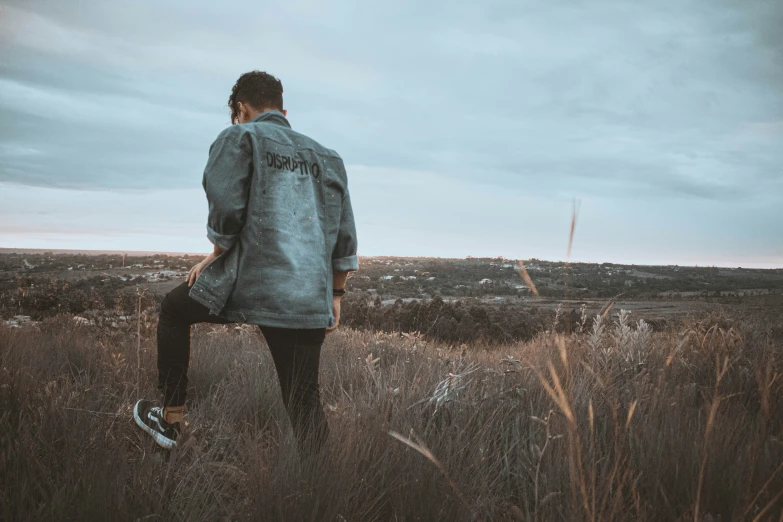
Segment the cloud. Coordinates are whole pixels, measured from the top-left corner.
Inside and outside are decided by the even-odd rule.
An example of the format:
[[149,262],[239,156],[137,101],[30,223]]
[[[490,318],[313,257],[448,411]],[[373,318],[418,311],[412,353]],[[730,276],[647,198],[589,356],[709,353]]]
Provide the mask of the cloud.
[[[705,5],[697,0],[664,3],[599,1],[582,4],[563,2],[398,2],[381,9],[350,0],[325,4],[306,0],[272,4],[241,2],[230,9],[221,4],[198,1],[180,5],[141,0],[128,7],[108,2],[75,7],[57,0],[10,1],[0,9],[0,181],[23,185],[85,191],[165,191],[199,186],[209,144],[228,123],[226,100],[236,76],[250,69],[265,69],[282,78],[291,125],[339,152],[349,165],[364,166],[350,176],[414,180],[411,228],[426,218],[426,202],[441,197],[443,180],[488,198],[510,193],[557,206],[574,197],[615,209],[648,208],[645,219],[660,222],[651,208],[675,207],[677,220],[692,220],[687,206],[749,215],[743,222],[765,230],[768,244],[779,239],[763,221],[777,216],[769,203],[783,198],[783,33],[783,8],[776,0]],[[705,229],[713,245],[726,243],[725,228]],[[380,206],[370,204],[363,219],[381,224]],[[648,201],[649,207],[629,206],[629,202]],[[480,226],[490,227],[491,219],[477,219]]]

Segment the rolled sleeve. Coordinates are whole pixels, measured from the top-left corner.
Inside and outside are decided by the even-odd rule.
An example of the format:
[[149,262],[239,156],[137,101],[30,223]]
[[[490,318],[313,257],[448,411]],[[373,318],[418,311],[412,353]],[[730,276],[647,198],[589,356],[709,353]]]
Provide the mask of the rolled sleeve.
[[349,256],[340,258],[332,258],[332,264],[333,272],[337,272],[358,271],[358,256],[356,255]]
[[228,250],[233,247],[245,223],[250,181],[252,174],[252,159],[248,151],[244,150],[241,136],[223,132],[215,141],[210,148],[209,158],[204,173],[203,184],[209,206],[209,213],[207,223],[207,238],[223,250]]
[[239,234],[221,234],[217,232],[207,224],[207,237],[212,244],[217,246],[221,249],[225,251],[230,249],[235,243]]
[[332,255],[332,266],[333,272],[337,272],[358,271],[358,259],[357,252],[358,244],[354,217],[349,193],[347,187],[343,197],[342,206],[341,219],[336,243]]

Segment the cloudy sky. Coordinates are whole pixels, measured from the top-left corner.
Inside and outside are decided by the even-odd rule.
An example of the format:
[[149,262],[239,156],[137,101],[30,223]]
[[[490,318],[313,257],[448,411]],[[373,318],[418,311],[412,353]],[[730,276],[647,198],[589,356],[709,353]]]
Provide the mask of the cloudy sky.
[[580,207],[571,260],[655,264],[783,267],[783,5],[776,0],[635,2],[621,1],[346,2],[116,2],[0,1],[0,247],[112,249],[206,252],[212,249],[205,236],[207,203],[200,183],[210,143],[230,123],[226,102],[236,77],[251,69],[267,70],[282,79],[291,126],[339,152],[347,165],[361,256],[378,255],[565,259],[573,201]]

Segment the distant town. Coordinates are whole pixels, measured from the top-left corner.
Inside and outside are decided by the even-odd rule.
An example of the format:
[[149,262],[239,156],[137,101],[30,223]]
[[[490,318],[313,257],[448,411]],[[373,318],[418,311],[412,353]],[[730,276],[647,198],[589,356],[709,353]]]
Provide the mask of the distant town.
[[[753,297],[779,298],[783,292],[783,269],[757,269],[716,267],[660,266],[554,262],[534,258],[525,260],[467,257],[463,259],[379,256],[373,257],[360,256],[359,271],[350,273],[346,302],[365,301],[374,305],[387,306],[439,299],[449,302],[466,301],[473,305],[556,310],[583,305],[592,310],[599,309],[610,299],[652,320],[723,306],[747,305]],[[183,281],[191,267],[203,258],[203,254],[183,254],[104,252],[12,251],[5,249],[0,255],[0,313],[6,325],[20,325],[59,312],[81,313],[86,321],[90,309],[104,307],[119,299],[128,299],[139,290],[158,298]],[[117,314],[117,322],[128,313]]]

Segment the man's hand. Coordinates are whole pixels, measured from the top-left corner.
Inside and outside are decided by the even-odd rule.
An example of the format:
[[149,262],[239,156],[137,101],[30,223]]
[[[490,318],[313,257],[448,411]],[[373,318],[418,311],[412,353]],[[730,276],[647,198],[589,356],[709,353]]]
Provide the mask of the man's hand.
[[326,333],[333,331],[339,326],[340,310],[340,304],[341,296],[333,296],[333,314],[335,318],[335,324],[331,327],[326,327]]
[[195,283],[199,276],[202,270],[210,263],[218,257],[217,253],[214,252],[210,254],[203,260],[196,265],[191,268],[188,274],[187,278],[188,286],[191,287]]

